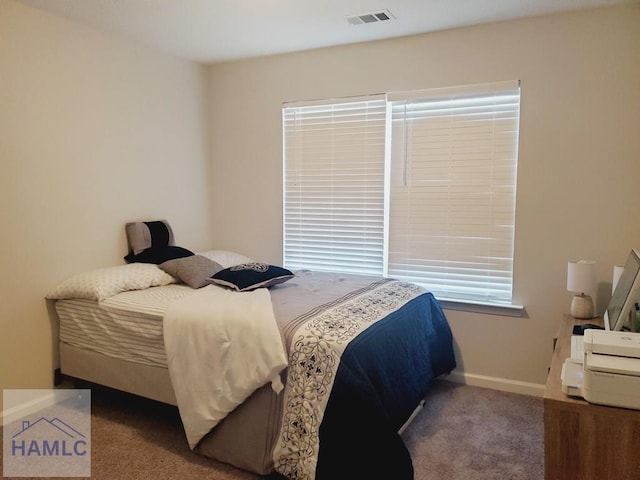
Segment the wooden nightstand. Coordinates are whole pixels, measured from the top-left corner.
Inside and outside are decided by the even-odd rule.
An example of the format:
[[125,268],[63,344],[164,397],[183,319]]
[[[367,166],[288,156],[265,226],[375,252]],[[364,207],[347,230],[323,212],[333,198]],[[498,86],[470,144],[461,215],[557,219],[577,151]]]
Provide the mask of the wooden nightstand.
[[583,322],[565,314],[556,337],[544,398],[545,480],[640,480],[640,410],[634,410],[591,404],[580,398],[570,397],[563,393],[560,375],[564,361],[569,356],[572,331],[574,324],[595,323],[602,323],[601,319],[591,319]]

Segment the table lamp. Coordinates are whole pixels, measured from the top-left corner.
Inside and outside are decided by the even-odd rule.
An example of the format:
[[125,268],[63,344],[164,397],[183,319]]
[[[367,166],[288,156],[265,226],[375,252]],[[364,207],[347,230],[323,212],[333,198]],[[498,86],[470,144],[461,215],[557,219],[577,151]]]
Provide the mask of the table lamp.
[[588,294],[595,292],[597,287],[597,282],[596,261],[589,261],[582,260],[578,261],[572,261],[568,263],[567,282],[567,290],[576,293],[573,297],[571,305],[571,314],[574,318],[585,319],[594,318],[594,303],[592,297]]

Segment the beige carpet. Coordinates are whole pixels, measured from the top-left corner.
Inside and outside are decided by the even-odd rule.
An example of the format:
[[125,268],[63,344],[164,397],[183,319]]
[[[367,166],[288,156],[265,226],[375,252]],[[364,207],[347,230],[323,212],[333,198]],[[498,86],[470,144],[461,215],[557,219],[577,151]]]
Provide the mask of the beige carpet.
[[[543,476],[543,444],[542,399],[440,381],[435,384],[424,408],[402,436],[412,456],[415,470],[415,480],[541,480]],[[148,479],[152,480],[181,479],[248,480],[260,477],[194,454],[188,449],[177,410],[172,407],[114,391],[100,388],[92,390],[92,412],[91,443],[92,479]]]
[[544,475],[543,402],[541,398],[520,395],[439,381],[428,398],[425,408],[404,433],[403,438],[412,456],[416,480],[542,480]]

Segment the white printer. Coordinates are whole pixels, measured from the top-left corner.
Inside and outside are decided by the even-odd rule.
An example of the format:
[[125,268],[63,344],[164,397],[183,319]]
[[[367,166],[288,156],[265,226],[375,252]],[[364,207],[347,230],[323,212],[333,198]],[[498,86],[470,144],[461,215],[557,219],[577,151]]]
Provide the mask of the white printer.
[[582,348],[584,352],[582,365],[575,359],[568,358],[563,367],[562,378],[563,389],[567,394],[581,396],[586,400],[591,403],[636,409],[640,409],[640,333],[633,333],[629,332],[589,329],[584,332]]

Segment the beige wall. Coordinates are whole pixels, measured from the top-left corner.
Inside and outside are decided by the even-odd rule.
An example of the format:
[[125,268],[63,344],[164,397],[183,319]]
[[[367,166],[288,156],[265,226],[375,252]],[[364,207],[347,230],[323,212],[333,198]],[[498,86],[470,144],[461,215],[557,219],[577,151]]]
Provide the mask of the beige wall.
[[459,29],[393,40],[275,56],[212,66],[209,71],[213,171],[212,192],[217,244],[269,261],[281,262],[282,227],[281,212],[281,103],[289,101],[517,79],[522,81],[521,119],[514,290],[516,303],[525,305],[527,313],[524,319],[447,311],[456,340],[459,366],[471,381],[496,379],[514,386],[544,383],[551,352],[551,339],[570,303],[570,294],[566,292],[566,263],[572,259],[596,259],[601,285],[600,310],[606,301],[613,265],[624,261],[629,250],[640,245],[640,4]]
[[178,244],[191,249],[206,249],[211,243],[208,146],[206,139],[206,72],[204,67],[119,40],[8,0],[0,0],[0,216],[1,220],[0,249],[0,388],[49,388],[52,383],[52,335],[44,298],[46,291],[68,275],[91,268],[120,264],[126,252],[125,221],[167,217],[173,226]]

